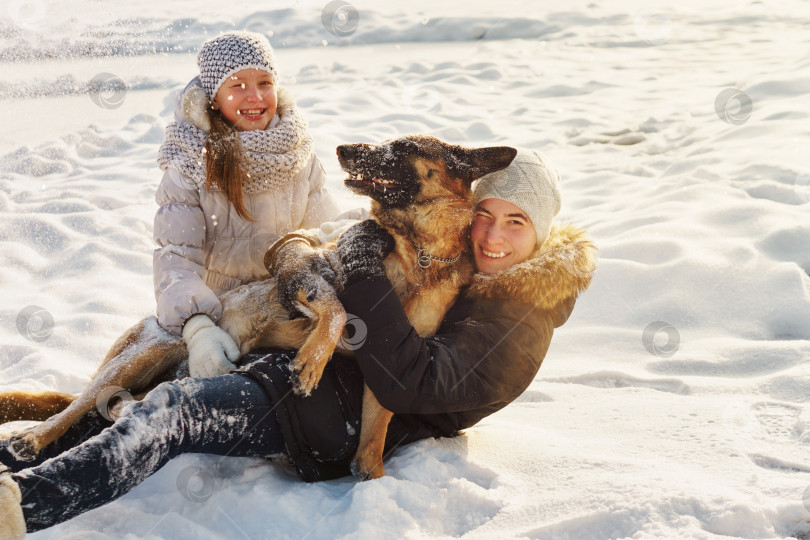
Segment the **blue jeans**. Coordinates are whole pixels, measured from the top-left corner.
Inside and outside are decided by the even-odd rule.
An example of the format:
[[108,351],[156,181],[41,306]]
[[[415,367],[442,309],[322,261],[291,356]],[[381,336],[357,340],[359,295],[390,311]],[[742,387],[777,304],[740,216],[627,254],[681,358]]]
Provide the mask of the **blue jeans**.
[[271,402],[260,385],[245,375],[229,374],[207,379],[187,379],[160,384],[141,401],[126,406],[114,425],[91,413],[75,425],[59,440],[45,448],[35,464],[16,461],[7,451],[4,443],[0,443],[0,461],[16,471],[11,475],[22,491],[22,504],[28,532],[33,532],[52,526],[107,503],[125,494],[158,470],[172,458],[183,453],[206,453],[219,455],[263,457],[285,453],[285,446]]

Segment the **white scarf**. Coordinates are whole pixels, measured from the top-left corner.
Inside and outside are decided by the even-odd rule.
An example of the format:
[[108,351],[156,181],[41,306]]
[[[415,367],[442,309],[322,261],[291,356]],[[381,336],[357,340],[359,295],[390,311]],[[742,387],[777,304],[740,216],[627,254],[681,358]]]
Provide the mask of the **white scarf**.
[[[279,88],[277,112],[280,120],[264,130],[238,131],[246,162],[245,170],[247,175],[242,184],[243,193],[248,194],[271,190],[291,182],[309,161],[313,153],[313,143],[307,129],[307,125],[286,89]],[[172,122],[166,128],[164,140],[159,150],[157,161],[162,171],[172,167],[193,180],[199,189],[205,184],[206,172],[206,163],[203,151],[209,128],[205,108],[207,100],[200,101],[195,89],[202,90],[198,87],[190,87],[183,98],[184,120]]]

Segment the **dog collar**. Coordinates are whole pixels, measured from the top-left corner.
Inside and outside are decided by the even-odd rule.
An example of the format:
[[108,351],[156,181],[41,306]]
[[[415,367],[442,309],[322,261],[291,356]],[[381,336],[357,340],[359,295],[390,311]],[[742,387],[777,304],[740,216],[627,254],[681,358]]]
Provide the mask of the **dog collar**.
[[461,253],[453,258],[442,258],[434,256],[426,249],[421,248],[414,242],[412,242],[414,246],[418,251],[417,256],[417,264],[422,268],[427,268],[431,265],[432,261],[435,261],[443,263],[453,263],[459,260],[461,256]]

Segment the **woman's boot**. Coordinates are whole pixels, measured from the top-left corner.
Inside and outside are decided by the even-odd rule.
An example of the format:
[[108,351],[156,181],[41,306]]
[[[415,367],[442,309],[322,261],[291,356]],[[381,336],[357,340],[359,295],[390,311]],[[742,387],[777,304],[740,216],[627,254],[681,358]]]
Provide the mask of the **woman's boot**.
[[[0,540],[21,540],[25,535],[26,531],[26,527],[21,506],[21,493],[19,487],[9,474],[0,471]],[[4,468],[0,465],[0,469]]]

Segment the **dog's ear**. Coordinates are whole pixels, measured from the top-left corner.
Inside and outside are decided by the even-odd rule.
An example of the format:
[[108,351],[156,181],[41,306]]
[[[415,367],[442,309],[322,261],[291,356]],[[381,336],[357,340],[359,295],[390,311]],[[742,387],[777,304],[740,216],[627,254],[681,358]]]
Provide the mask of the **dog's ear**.
[[471,183],[475,180],[487,174],[501,170],[509,166],[517,154],[517,149],[500,145],[499,147],[488,147],[473,149],[469,149],[461,147],[454,147],[452,151],[452,158],[450,162],[450,169],[457,176]]

